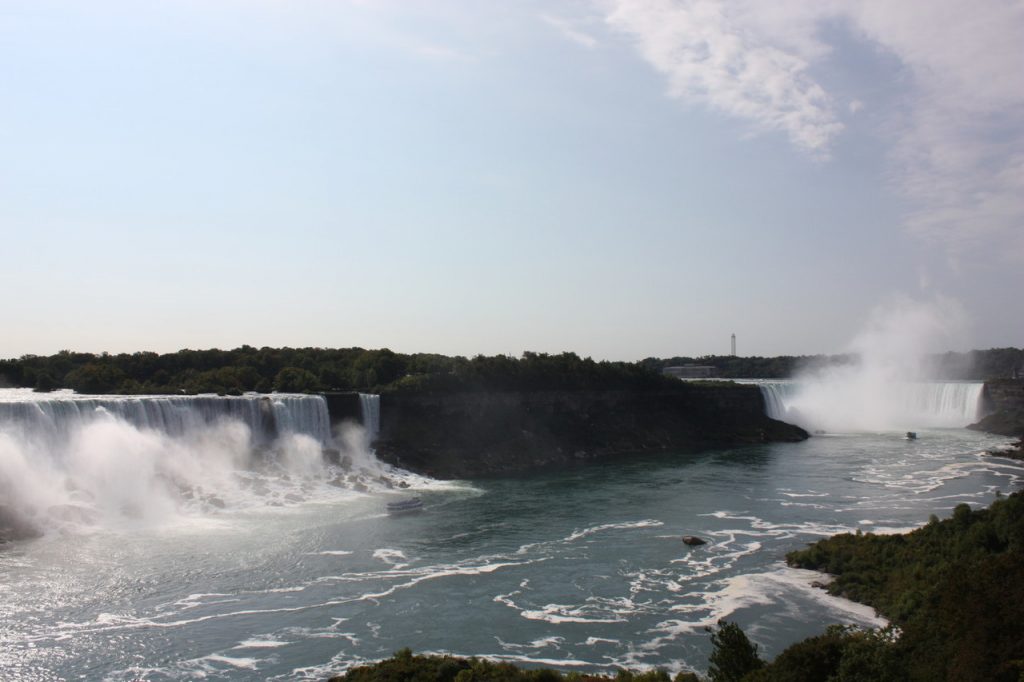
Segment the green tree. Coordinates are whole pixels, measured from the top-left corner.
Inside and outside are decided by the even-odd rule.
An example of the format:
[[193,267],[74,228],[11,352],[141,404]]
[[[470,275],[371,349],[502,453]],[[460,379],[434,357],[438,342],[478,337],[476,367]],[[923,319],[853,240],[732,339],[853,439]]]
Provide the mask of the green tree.
[[279,392],[302,393],[314,392],[320,389],[319,383],[317,377],[312,373],[306,370],[295,367],[286,367],[278,372],[274,380],[273,389]]
[[712,682],[740,682],[744,676],[763,667],[765,662],[758,656],[758,646],[750,641],[738,625],[720,619],[717,632],[712,632],[711,638],[713,650],[709,658],[709,677]]
[[124,372],[118,368],[106,363],[92,362],[86,364],[79,368],[71,371],[65,378],[65,384],[79,393],[90,394],[104,394],[109,393],[116,389],[126,378]]

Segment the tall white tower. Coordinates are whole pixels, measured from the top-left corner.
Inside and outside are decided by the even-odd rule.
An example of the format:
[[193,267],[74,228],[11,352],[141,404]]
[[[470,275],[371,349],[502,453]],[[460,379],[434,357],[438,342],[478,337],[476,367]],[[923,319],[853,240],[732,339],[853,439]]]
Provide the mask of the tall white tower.
[[734,332],[731,336],[731,354],[734,358],[736,355],[736,336]]

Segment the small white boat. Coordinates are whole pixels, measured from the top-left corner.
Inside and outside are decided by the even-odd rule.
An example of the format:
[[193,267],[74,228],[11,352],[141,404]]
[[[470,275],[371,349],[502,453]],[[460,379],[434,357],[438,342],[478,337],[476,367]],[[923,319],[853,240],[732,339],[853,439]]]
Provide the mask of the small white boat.
[[402,500],[387,503],[386,507],[388,514],[402,514],[420,511],[423,507],[423,503],[421,497],[413,497]]

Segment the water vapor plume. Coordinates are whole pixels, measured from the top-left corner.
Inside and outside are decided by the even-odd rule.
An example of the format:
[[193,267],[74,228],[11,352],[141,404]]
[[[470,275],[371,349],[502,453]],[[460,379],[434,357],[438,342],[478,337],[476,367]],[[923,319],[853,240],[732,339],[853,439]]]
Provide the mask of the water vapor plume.
[[963,427],[975,417],[980,386],[967,384],[935,383],[937,377],[932,355],[964,342],[967,326],[967,314],[960,303],[952,299],[939,297],[929,300],[916,300],[901,295],[874,309],[864,329],[852,340],[847,349],[852,355],[852,361],[846,364],[807,369],[798,376],[791,395],[786,399],[786,418],[811,430],[854,431],[910,430],[932,427]]
[[920,381],[937,379],[929,356],[947,350],[963,342],[968,328],[968,316],[962,305],[954,299],[939,297],[929,301],[920,301],[900,296],[878,307],[871,313],[866,328],[857,335],[849,345],[849,350],[858,357],[853,366],[857,371],[888,380]]

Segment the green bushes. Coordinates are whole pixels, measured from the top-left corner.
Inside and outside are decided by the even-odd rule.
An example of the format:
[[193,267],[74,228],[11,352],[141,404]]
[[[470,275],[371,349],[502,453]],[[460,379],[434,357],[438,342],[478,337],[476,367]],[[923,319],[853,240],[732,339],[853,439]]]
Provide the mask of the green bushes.
[[[1019,493],[995,501],[989,509],[973,510],[965,504],[957,505],[950,520],[931,519],[927,525],[905,536],[844,535],[828,538],[786,557],[792,565],[828,572],[836,576],[828,591],[871,605],[903,632],[897,640],[867,642],[873,646],[869,661],[885,661],[884,669],[900,680],[987,680],[1015,682],[1024,670],[1024,558],[1024,496]],[[856,670],[869,669],[862,663],[847,663],[847,652],[841,657],[848,672],[834,679],[879,679],[871,676],[850,677]],[[771,666],[785,666],[788,649]],[[841,646],[845,651],[855,643],[863,641],[854,639]]]
[[752,643],[738,625],[720,620],[717,632],[712,632],[711,637],[713,651],[709,659],[709,677],[712,682],[739,682],[747,675],[761,669],[764,665],[757,652],[758,646]]
[[[598,675],[585,675],[573,672],[563,673],[548,669],[525,670],[509,663],[472,658],[468,659],[449,656],[416,656],[408,648],[397,652],[390,658],[371,665],[363,666],[349,670],[346,674],[330,678],[330,682],[613,682],[672,682],[672,678],[662,669],[638,673],[621,670],[613,677]],[[673,682],[696,682],[697,678],[689,673],[678,673]]]

